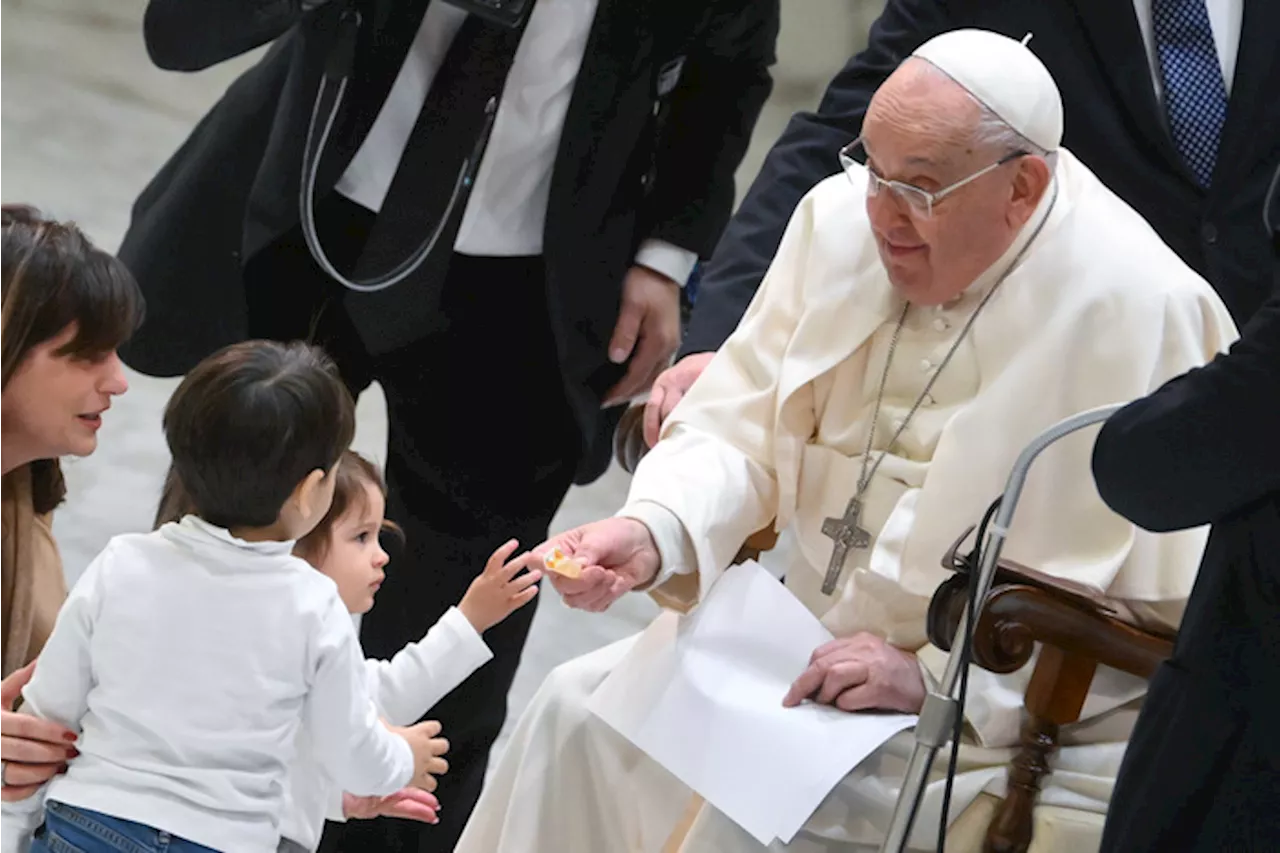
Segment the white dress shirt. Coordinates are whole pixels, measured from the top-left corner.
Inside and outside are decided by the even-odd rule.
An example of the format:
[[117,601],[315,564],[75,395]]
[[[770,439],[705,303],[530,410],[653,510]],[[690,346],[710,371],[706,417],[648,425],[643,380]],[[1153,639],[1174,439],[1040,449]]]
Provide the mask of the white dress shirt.
[[[563,126],[595,16],[598,0],[537,0],[513,61],[486,150],[453,247],[458,253],[479,256],[540,255],[553,170]],[[405,61],[369,133],[335,187],[340,193],[370,210],[379,212],[432,82],[467,13],[443,2],[432,2],[428,9]],[[698,259],[695,253],[659,240],[644,241],[635,261],[684,284]]]
[[[1244,0],[1204,0],[1227,95],[1230,96],[1240,39]],[[1156,47],[1152,21],[1153,0],[1132,0],[1144,43],[1157,100],[1163,105],[1163,77]],[[1276,0],[1264,0],[1264,2],[1276,2]]]
[[315,762],[354,793],[386,796],[410,782],[415,763],[407,742],[384,728],[369,692],[365,665],[353,624],[332,580],[291,554],[292,542],[247,543],[191,515],[154,533],[116,536],[73,587],[24,694],[29,712],[80,732],[79,755],[62,774],[25,802],[3,803],[3,851],[24,851],[41,821],[45,798],[143,824],[221,851],[276,853],[284,793],[300,730],[305,730]]
[[[365,669],[369,691],[383,718],[392,725],[410,726],[492,657],[492,653],[471,624],[457,608],[450,608],[420,641],[405,647],[389,661],[366,660]],[[313,755],[307,731],[299,732],[298,757],[292,767],[281,835],[310,851],[318,848],[325,820],[343,821],[342,789]]]

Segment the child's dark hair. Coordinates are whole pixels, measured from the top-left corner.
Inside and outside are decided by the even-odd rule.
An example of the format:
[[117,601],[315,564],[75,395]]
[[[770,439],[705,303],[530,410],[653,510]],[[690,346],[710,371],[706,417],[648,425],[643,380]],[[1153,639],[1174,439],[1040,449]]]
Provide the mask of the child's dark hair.
[[228,347],[203,360],[187,375],[166,406],[162,424],[173,459],[171,476],[181,485],[187,509],[212,524],[225,528],[269,526],[275,522],[287,498],[313,470],[331,471],[354,437],[354,405],[332,362],[319,349],[302,343],[282,344],[265,341],[249,341]]
[[[295,552],[314,564],[323,560],[334,526],[341,517],[352,508],[363,509],[367,499],[366,486],[373,485],[386,500],[387,488],[381,473],[373,463],[354,451],[347,450],[342,456],[337,470],[333,500],[329,511],[317,526],[297,543]],[[389,520],[383,520],[383,529],[402,537],[401,529]]]
[[165,478],[159,503],[152,527],[156,529],[167,523],[177,522],[187,515],[197,512],[181,483],[174,467],[171,463]]

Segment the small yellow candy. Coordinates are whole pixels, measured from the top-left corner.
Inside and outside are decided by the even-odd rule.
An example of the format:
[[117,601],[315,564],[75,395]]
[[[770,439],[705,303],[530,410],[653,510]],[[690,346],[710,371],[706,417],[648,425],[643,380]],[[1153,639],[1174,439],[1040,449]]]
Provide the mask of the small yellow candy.
[[569,578],[577,578],[581,576],[583,568],[581,563],[566,555],[558,548],[552,548],[544,557],[544,565],[547,570]]

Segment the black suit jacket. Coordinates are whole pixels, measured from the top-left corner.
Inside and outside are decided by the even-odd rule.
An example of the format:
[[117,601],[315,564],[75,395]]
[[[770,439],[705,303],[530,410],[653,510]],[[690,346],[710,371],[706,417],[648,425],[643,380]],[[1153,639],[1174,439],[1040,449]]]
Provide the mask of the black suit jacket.
[[1126,754],[1112,799],[1102,850],[1108,853],[1158,853],[1280,850],[1280,726],[1276,725],[1280,690],[1280,291],[1254,317],[1228,355],[1168,383],[1154,394],[1123,409],[1106,422],[1096,443],[1093,467],[1100,494],[1113,509],[1149,530],[1166,531],[1213,524],[1211,536],[1170,660],[1157,671]]
[[939,33],[962,27],[980,27],[1018,38],[1032,32],[1030,46],[1052,74],[1062,94],[1065,110],[1064,144],[1145,218],[1180,256],[1215,286],[1239,324],[1245,322],[1267,298],[1275,265],[1259,215],[1266,184],[1280,159],[1280,5],[1276,0],[1245,0],[1241,38],[1228,112],[1211,187],[1206,192],[1195,184],[1173,145],[1153,90],[1150,68],[1131,0],[891,0],[871,30],[867,49],[853,58],[831,83],[816,113],[795,115],[773,150],[705,269],[682,353],[716,350],[737,325],[778,246],[785,224],[803,194],[820,180],[838,172],[837,150],[859,134],[864,113],[875,89],[916,47]]
[[[768,92],[779,16],[777,0],[722,0],[694,5],[680,0],[600,0],[563,130],[553,174],[544,238],[549,304],[567,391],[585,436],[597,433],[601,395],[622,373],[605,352],[619,310],[623,278],[641,241],[652,236],[707,256],[724,228],[734,200],[733,176]],[[179,375],[215,349],[246,337],[242,268],[247,258],[298,222],[298,196],[306,127],[344,3],[336,0],[303,14],[297,0],[151,0],[143,23],[152,60],[165,69],[198,70],[272,41],[268,54],[231,86],[139,197],[119,255],[137,277],[147,300],[147,320],[122,353],[129,366],[150,375]],[[427,5],[426,0],[361,0],[363,19],[346,107],[321,163],[317,197],[333,187],[371,127],[415,36]],[[657,79],[664,66],[681,56],[686,58],[677,88],[660,98]]]

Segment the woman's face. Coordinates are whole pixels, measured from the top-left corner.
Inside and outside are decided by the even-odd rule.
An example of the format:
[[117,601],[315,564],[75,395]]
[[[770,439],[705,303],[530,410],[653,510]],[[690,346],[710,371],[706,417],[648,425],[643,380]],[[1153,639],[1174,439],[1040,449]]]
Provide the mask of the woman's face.
[[123,366],[115,350],[93,360],[57,354],[59,350],[74,339],[77,329],[73,324],[54,337],[32,348],[18,366],[4,390],[0,404],[0,427],[3,431],[6,470],[37,459],[54,458],[66,455],[86,456],[95,451],[103,414],[111,405],[111,398],[128,390]]

